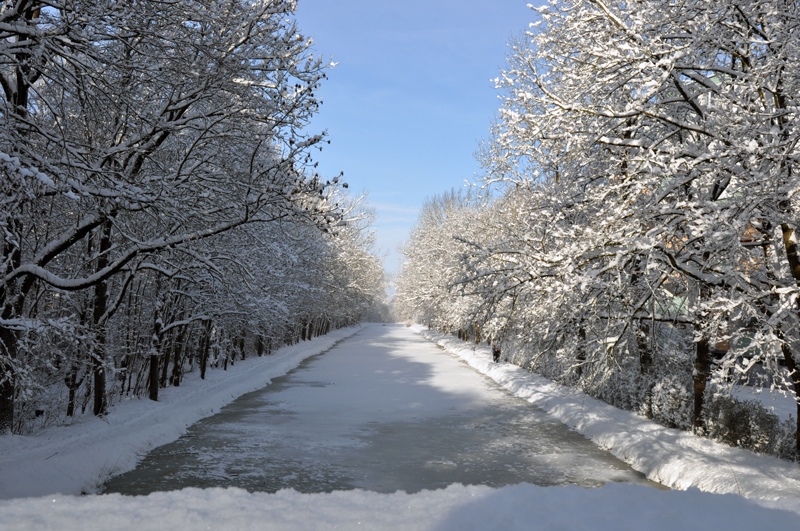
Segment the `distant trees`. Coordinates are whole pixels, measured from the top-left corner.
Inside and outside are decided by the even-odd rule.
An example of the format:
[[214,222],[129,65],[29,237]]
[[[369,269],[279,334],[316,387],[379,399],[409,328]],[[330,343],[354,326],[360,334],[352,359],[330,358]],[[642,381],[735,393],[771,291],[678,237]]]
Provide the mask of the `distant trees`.
[[[202,368],[253,348],[260,353],[300,337],[299,307],[317,322],[315,332],[357,321],[366,305],[379,300],[382,275],[373,271],[361,302],[346,319],[312,309],[318,296],[351,296],[351,286],[324,284],[331,269],[352,258],[333,251],[346,244],[369,256],[358,230],[349,230],[345,199],[337,185],[313,174],[310,152],[324,140],[303,130],[318,104],[314,94],[328,65],[309,51],[310,41],[300,34],[291,19],[296,2],[286,0],[136,1],[91,0],[86,2],[21,0],[0,2],[0,80],[5,96],[0,103],[0,225],[3,229],[0,298],[0,431],[19,430],[34,416],[30,408],[51,414],[40,402],[55,393],[56,383],[62,377],[68,390],[66,414],[73,415],[81,392],[91,396],[94,414],[104,414],[110,393],[141,393],[146,386],[152,399],[168,381],[178,385],[184,365],[202,358]],[[148,368],[147,382],[141,381],[145,362]]]
[[470,316],[480,299],[453,295],[449,289],[451,281],[460,269],[460,257],[470,246],[462,240],[473,232],[473,224],[480,215],[481,200],[472,194],[451,191],[427,200],[421,210],[419,218],[411,234],[411,239],[401,249],[405,257],[400,275],[397,280],[397,293],[393,303],[400,313],[444,330],[466,330],[472,323]]
[[[485,184],[502,192],[479,220],[493,220],[492,229],[472,230],[471,249],[458,255],[462,268],[443,283],[482,300],[472,315],[504,316],[494,324],[521,364],[585,389],[611,402],[670,423],[712,433],[718,420],[706,415],[718,389],[757,370],[797,398],[800,388],[797,299],[800,264],[796,249],[798,166],[798,89],[800,85],[797,1],[740,2],[733,0],[644,1],[628,4],[597,1],[551,2],[538,10],[542,19],[523,39],[512,43],[508,68],[496,82],[505,94],[499,118],[480,156],[486,168]],[[792,453],[800,450],[800,429],[795,428]],[[662,413],[684,409],[683,418]]]

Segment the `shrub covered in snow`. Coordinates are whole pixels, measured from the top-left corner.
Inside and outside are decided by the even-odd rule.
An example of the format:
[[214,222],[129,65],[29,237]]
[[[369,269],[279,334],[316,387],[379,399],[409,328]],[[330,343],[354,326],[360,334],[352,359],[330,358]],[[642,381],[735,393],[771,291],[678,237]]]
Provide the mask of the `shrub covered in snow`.
[[663,378],[656,383],[651,392],[649,401],[651,418],[656,421],[668,427],[688,430],[692,423],[692,397],[687,380],[676,375],[671,375]]
[[794,428],[789,424],[792,420],[781,422],[778,416],[772,413],[762,404],[753,400],[741,400],[731,396],[727,393],[713,388],[709,388],[705,405],[706,430],[709,438],[732,446],[741,447],[759,453],[770,454],[791,460],[795,459],[794,444]]

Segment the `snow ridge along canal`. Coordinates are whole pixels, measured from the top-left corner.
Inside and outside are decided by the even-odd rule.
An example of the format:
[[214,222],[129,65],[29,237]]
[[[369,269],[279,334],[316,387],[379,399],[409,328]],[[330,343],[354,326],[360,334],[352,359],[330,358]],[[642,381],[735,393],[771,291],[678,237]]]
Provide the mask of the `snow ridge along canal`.
[[109,480],[104,491],[136,495],[192,487],[240,487],[252,491],[274,492],[286,487],[309,493],[359,488],[384,493],[443,488],[454,482],[495,487],[525,482],[543,486],[564,485],[599,486],[608,482],[652,483],[618,459],[522,399],[516,398],[453,356],[401,325],[370,325],[324,354],[307,359],[297,369],[275,380],[266,388],[243,396],[218,413],[191,426],[185,436],[148,454],[135,470]]

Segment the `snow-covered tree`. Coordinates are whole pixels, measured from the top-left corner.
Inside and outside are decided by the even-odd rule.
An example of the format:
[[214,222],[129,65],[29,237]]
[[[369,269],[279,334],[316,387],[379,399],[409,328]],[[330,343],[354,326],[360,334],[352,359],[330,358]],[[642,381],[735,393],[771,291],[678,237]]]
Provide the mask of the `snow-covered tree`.
[[467,297],[456,287],[462,254],[469,248],[468,240],[473,233],[482,202],[475,194],[452,191],[428,199],[423,206],[417,223],[412,230],[411,239],[401,249],[404,256],[401,273],[397,280],[397,290],[393,303],[398,317],[422,322],[443,330],[475,334],[475,315],[478,299]]
[[[714,344],[726,342],[732,347],[717,368],[728,370],[745,356],[750,367],[758,360],[784,379],[778,360],[787,363],[795,392],[800,390],[795,356],[787,330],[796,330],[796,281],[787,274],[794,269],[791,239],[797,218],[792,196],[797,187],[797,119],[793,88],[799,85],[797,2],[743,2],[721,1],[606,3],[600,1],[555,3],[540,10],[544,28],[530,32],[531,45],[516,44],[501,84],[508,92],[492,145],[487,148],[488,181],[505,180],[547,189],[547,198],[559,198],[551,214],[563,216],[558,266],[570,280],[563,291],[581,291],[590,308],[572,310],[582,322],[592,315],[599,352],[613,353],[630,332],[640,338],[657,321],[690,326],[695,344],[694,397],[695,428],[702,429],[702,400],[712,364],[709,354]],[[645,341],[635,340],[641,361],[651,358]]]
[[[310,52],[310,40],[300,34],[291,17],[297,3],[289,0],[129,1],[20,0],[0,2],[0,80],[5,96],[0,103],[0,164],[2,168],[0,215],[3,237],[0,331],[0,433],[14,426],[15,398],[28,395],[42,364],[58,372],[52,360],[59,356],[18,350],[44,337],[85,338],[80,349],[71,348],[67,365],[76,367],[73,391],[81,370],[90,370],[96,415],[106,409],[107,372],[116,362],[109,353],[109,334],[119,334],[115,317],[119,311],[148,329],[144,335],[178,343],[186,327],[212,323],[209,305],[227,291],[229,316],[247,289],[252,263],[241,263],[239,282],[221,282],[221,263],[236,252],[218,246],[259,240],[258,231],[275,231],[281,224],[330,233],[345,213],[331,185],[314,174],[310,152],[321,145],[323,136],[306,133],[305,126],[318,105],[315,93],[328,65]],[[224,235],[256,226],[269,227],[225,240]],[[163,359],[164,343],[146,346],[154,352],[153,360]]]
[[789,1],[739,2],[735,0],[636,1],[632,2],[554,1],[538,10],[541,20],[511,46],[508,67],[496,83],[504,92],[499,117],[480,155],[486,169],[483,186],[500,190],[476,238],[456,234],[470,244],[459,278],[448,280],[479,300],[484,315],[503,316],[500,328],[522,364],[577,384],[619,405],[651,411],[655,390],[670,386],[686,395],[694,429],[705,431],[704,405],[709,381],[763,367],[775,381],[798,394],[797,303],[798,260],[795,241],[798,144],[797,88],[800,84],[797,3]]

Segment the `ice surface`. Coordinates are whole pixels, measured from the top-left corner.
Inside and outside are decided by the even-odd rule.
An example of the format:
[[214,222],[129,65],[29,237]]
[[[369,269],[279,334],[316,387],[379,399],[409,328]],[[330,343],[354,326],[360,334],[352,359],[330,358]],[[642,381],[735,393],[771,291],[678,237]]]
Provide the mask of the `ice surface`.
[[299,367],[261,391],[244,396],[213,416],[196,423],[182,439],[151,452],[135,470],[108,481],[105,492],[139,494],[190,487],[241,487],[253,491],[272,492],[289,487],[304,493],[359,488],[389,493],[399,490],[410,492],[445,487],[453,483],[498,486],[527,482],[540,485],[566,485],[599,486],[609,481],[654,484],[596,445],[521,399],[516,398],[450,354],[401,326],[367,327],[323,355],[305,360]]

